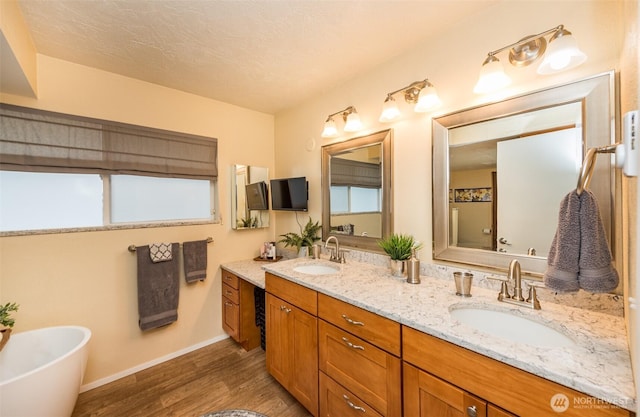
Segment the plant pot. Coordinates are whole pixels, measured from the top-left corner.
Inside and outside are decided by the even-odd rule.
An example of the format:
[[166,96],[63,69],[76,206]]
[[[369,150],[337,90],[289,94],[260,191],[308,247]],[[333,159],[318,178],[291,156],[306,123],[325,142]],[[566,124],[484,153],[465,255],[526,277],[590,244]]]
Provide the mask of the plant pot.
[[302,246],[299,251],[298,253],[298,257],[301,258],[310,256],[309,255],[309,248],[306,246]]
[[12,329],[10,328],[3,328],[5,329],[0,329],[0,334],[2,338],[0,340],[0,352],[9,340],[11,333]]
[[395,260],[391,259],[390,262],[391,275],[397,277],[405,277],[406,275],[406,261],[404,260]]

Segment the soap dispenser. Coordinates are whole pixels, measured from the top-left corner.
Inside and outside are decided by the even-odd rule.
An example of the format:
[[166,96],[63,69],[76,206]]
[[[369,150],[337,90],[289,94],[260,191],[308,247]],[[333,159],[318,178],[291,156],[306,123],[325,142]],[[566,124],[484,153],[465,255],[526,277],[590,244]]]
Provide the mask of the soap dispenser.
[[420,284],[420,262],[416,255],[415,251],[416,251],[415,247],[411,249],[411,256],[407,263],[408,263],[407,274],[407,282],[413,284]]

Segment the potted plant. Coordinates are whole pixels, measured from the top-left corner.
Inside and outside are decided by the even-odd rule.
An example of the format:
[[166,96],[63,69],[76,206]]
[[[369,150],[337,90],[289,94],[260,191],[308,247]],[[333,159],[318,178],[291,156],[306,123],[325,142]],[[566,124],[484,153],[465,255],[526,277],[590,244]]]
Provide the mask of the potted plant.
[[283,237],[278,242],[283,244],[287,247],[296,247],[299,256],[307,256],[309,250],[307,249],[307,254],[303,253],[302,248],[306,248],[313,246],[314,243],[321,239],[316,234],[321,230],[322,226],[317,222],[314,223],[310,217],[304,228],[300,227],[300,234],[290,232],[279,236]]
[[405,272],[405,266],[406,260],[410,258],[412,249],[419,250],[422,245],[414,240],[413,236],[409,235],[394,233],[383,239],[378,241],[378,245],[390,256],[390,262],[391,272],[393,276],[404,276]]
[[3,306],[0,305],[0,334],[2,337],[0,340],[0,352],[8,341],[13,327],[16,321],[11,317],[11,312],[17,311],[19,306],[15,303],[8,303]]

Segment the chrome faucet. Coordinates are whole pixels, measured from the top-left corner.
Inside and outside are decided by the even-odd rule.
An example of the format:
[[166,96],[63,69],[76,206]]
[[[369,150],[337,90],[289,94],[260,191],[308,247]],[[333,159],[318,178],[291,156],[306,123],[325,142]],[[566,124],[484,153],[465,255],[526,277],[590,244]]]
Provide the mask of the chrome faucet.
[[331,252],[330,253],[330,258],[329,260],[333,262],[344,263],[346,262],[344,255],[344,252],[340,250],[339,245],[339,243],[337,237],[332,235],[333,236],[329,236],[325,242],[325,248],[328,248],[328,243],[333,239],[335,243],[335,249],[333,249],[329,248]]
[[[522,288],[521,267],[519,261],[515,259],[510,262],[507,277],[502,277],[488,276],[487,278],[501,281],[501,289],[498,295],[498,301],[527,307],[538,310],[541,308],[536,291],[536,286],[532,283],[529,284],[529,293],[527,299],[525,300],[522,294]],[[513,282],[514,291],[513,296],[509,293],[508,282]]]

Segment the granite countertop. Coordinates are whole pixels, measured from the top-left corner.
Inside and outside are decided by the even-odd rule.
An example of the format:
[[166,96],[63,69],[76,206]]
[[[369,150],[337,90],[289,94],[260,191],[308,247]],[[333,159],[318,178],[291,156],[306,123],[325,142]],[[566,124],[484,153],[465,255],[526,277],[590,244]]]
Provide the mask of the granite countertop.
[[[421,284],[408,284],[405,279],[392,277],[387,268],[349,260],[346,264],[337,264],[324,259],[298,258],[274,263],[242,261],[221,265],[254,284],[264,289],[264,270],[270,272],[317,291],[394,320],[402,324],[510,365],[632,411],[636,408],[634,385],[624,318],[554,303],[543,303],[540,311],[498,302],[496,291],[476,287],[472,287],[472,298],[456,297],[453,279],[449,280],[421,276]],[[449,310],[462,307],[476,307],[507,312],[538,322],[561,332],[574,341],[576,345],[565,347],[535,346],[500,338],[476,330],[452,318]],[[296,272],[293,268],[306,264],[323,264],[339,269],[338,273],[326,275],[312,275]]]

